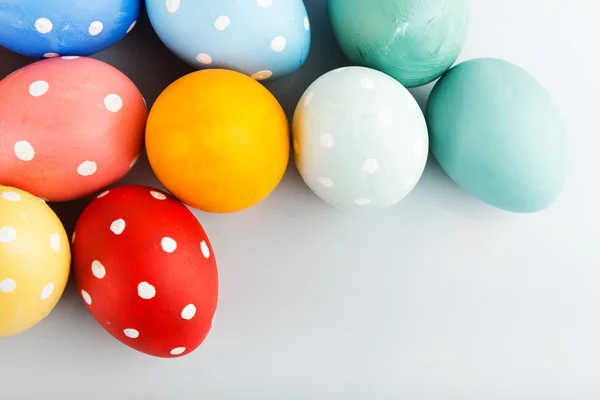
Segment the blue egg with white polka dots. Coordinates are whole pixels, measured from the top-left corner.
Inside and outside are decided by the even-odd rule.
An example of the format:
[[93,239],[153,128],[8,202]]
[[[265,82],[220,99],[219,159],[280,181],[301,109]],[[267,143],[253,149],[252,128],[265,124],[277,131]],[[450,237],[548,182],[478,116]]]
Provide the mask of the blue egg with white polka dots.
[[246,74],[259,81],[281,77],[293,73],[302,66],[308,55],[311,41],[310,24],[303,0],[146,0],[146,6],[149,18],[158,36],[169,49],[182,60],[198,69],[209,68],[221,68],[233,70]]
[[134,28],[140,12],[140,0],[112,0],[92,1],[70,0],[2,0],[0,6],[0,45],[12,51],[28,57],[87,56],[96,53],[116,43]]

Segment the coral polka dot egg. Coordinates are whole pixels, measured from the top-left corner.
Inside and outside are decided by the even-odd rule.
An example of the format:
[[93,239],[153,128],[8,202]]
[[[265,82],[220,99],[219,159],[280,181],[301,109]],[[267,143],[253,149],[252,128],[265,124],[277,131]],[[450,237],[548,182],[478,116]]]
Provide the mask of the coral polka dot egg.
[[112,184],[123,177],[135,163],[143,145],[143,135],[147,112],[143,97],[133,82],[117,69],[103,62],[89,58],[64,57],[45,60],[31,64],[13,73],[0,82],[0,153],[4,155],[0,160],[0,184],[15,186],[51,201],[65,201],[83,197]]
[[268,196],[280,182],[285,172],[289,159],[290,143],[288,122],[285,113],[276,99],[264,86],[243,74],[229,70],[209,69],[188,74],[170,85],[157,99],[150,113],[146,131],[146,149],[151,166],[162,184],[176,197],[187,205],[208,212],[224,213],[242,210],[257,204]]
[[98,52],[112,45],[121,39],[134,28],[140,11],[140,0],[130,0],[75,1],[70,0],[29,0],[25,1],[3,1],[0,14],[0,45],[20,54],[33,57],[50,57],[75,55],[86,56]]
[[65,230],[58,217],[42,200],[22,190],[6,186],[0,186],[0,337],[11,336],[27,330],[37,324],[52,311],[63,294],[69,275],[71,257],[69,243]]
[[311,41],[309,20],[306,9],[302,0],[218,0],[146,0],[146,6],[150,20],[156,32],[165,45],[179,57],[196,68],[224,68],[242,72],[258,80],[281,77],[297,70],[307,58]]
[[102,193],[85,209],[77,223],[73,237],[74,275],[81,298],[97,322],[114,337],[129,347],[149,355],[165,358],[177,357],[191,353],[203,342],[211,328],[218,300],[218,276],[215,258],[209,239],[199,222],[186,206],[163,192],[146,186],[119,186]]
[[375,70],[362,67],[349,67],[332,71],[317,79],[302,96],[295,112],[293,124],[293,140],[296,164],[305,182],[319,197],[338,208],[350,210],[387,208],[396,204],[411,192],[422,175],[428,155],[428,133],[423,113],[409,91],[391,77]]

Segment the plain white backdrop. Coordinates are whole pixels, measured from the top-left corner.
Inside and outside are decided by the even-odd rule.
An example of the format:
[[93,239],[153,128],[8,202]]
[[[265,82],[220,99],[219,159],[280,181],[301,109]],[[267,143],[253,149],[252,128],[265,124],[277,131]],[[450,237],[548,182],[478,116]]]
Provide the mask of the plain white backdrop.
[[[307,190],[292,165],[281,185],[268,200],[250,210],[230,215],[197,214],[210,236],[220,268],[220,302],[214,328],[202,346],[189,356],[174,360],[155,359],[136,352],[115,341],[91,318],[71,284],[55,311],[38,326],[18,336],[0,340],[0,399],[210,399],[305,400],[309,399],[512,400],[594,400],[600,398],[600,134],[598,120],[600,101],[600,25],[597,21],[600,6],[593,0],[471,0],[470,34],[460,60],[481,57],[500,57],[529,69],[548,89],[562,112],[568,132],[572,162],[569,186],[554,207],[536,215],[511,215],[482,204],[457,188],[432,160],[414,192],[390,212],[369,216],[348,214],[328,206]],[[313,48],[309,62],[298,75],[269,86],[289,111],[312,80],[341,63],[326,19],[324,0],[307,0],[313,31]],[[147,40],[157,43],[144,20],[140,31],[100,56],[124,69],[139,84],[150,103],[166,85],[153,86],[151,59],[160,64],[163,57],[135,44]],[[157,184],[145,161],[123,183]],[[412,91],[423,106],[431,86]],[[2,51],[0,63],[25,63]]]

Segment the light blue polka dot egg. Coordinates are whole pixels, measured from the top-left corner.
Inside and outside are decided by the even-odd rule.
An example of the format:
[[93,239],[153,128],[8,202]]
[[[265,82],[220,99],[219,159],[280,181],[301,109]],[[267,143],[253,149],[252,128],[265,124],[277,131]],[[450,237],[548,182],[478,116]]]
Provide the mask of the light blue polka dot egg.
[[327,73],[311,84],[299,101],[293,119],[293,141],[296,165],[305,182],[315,194],[335,207],[346,210],[364,210],[383,209],[396,205],[412,191],[422,176],[428,156],[429,141],[425,118],[415,99],[403,85],[384,73],[366,67],[344,67]]
[[98,52],[116,43],[134,28],[141,8],[140,0],[113,0],[91,1],[57,0],[1,0],[0,5],[0,45],[14,52],[31,57],[82,56],[87,56]]
[[199,69],[206,68],[225,68],[244,73],[258,80],[273,79],[290,74],[300,68],[306,59],[310,48],[310,23],[303,0],[146,0],[147,13],[156,32],[165,45],[182,60]]

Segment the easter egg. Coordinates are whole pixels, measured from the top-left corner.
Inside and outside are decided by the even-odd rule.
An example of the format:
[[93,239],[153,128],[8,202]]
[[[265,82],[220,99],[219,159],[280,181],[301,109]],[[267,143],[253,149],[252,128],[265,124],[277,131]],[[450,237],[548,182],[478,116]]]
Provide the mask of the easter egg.
[[262,201],[274,190],[283,177],[289,160],[290,144],[288,121],[282,108],[274,96],[262,85],[244,74],[229,70],[209,69],[188,74],[172,84],[158,97],[149,115],[146,131],[146,149],[151,166],[161,183],[176,197],[187,205],[206,212],[223,213],[236,212],[250,207]]
[[215,258],[207,235],[194,215],[181,203],[162,191],[143,186],[132,185],[116,187],[101,194],[88,205],[77,222],[73,238],[73,265],[76,284],[82,300],[98,323],[117,340],[137,351],[157,357],[166,358],[179,357],[193,352],[204,340],[210,331],[218,300],[218,274]]
[[467,0],[329,0],[328,5],[330,18],[335,35],[342,50],[353,63],[382,71],[398,80],[406,87],[421,86],[433,81],[447,71],[457,59],[466,40],[469,16]]
[[140,11],[140,0],[113,0],[91,1],[57,0],[28,0],[26,1],[3,1],[0,7],[0,45],[10,50],[26,56],[37,57],[50,57],[75,55],[86,56],[100,51],[112,45],[121,39],[134,28]]
[[422,176],[428,156],[428,132],[423,113],[409,91],[390,76],[375,70],[363,67],[345,67],[327,73],[316,80],[304,93],[295,111],[293,122],[293,141],[296,165],[303,179],[316,195],[336,207],[346,210],[363,210],[384,209],[395,205],[409,194]]
[[62,295],[66,286],[70,270],[71,255],[68,237],[60,220],[45,202],[29,193],[13,187],[0,186],[0,337],[6,337],[26,331],[42,321],[55,307]]
[[142,148],[147,109],[143,97],[133,82],[117,69],[103,62],[93,59],[67,56],[39,61],[22,68],[0,81],[0,152],[0,184],[18,187],[35,195],[51,201],[66,201],[83,197],[112,184],[126,175],[135,162]]
[[504,210],[523,213],[541,211],[555,202],[566,183],[568,161],[566,137],[561,117],[549,94],[535,78],[520,67],[500,59],[475,59],[458,65],[450,70],[435,86],[428,103],[426,114],[429,126],[432,151],[446,173],[461,187],[484,202]]
[[290,74],[300,68],[306,60],[311,44],[310,24],[306,9],[302,0],[218,0],[146,0],[146,7],[151,23],[162,42],[177,56],[197,69],[214,68],[229,69],[244,73],[258,80],[273,79]]

